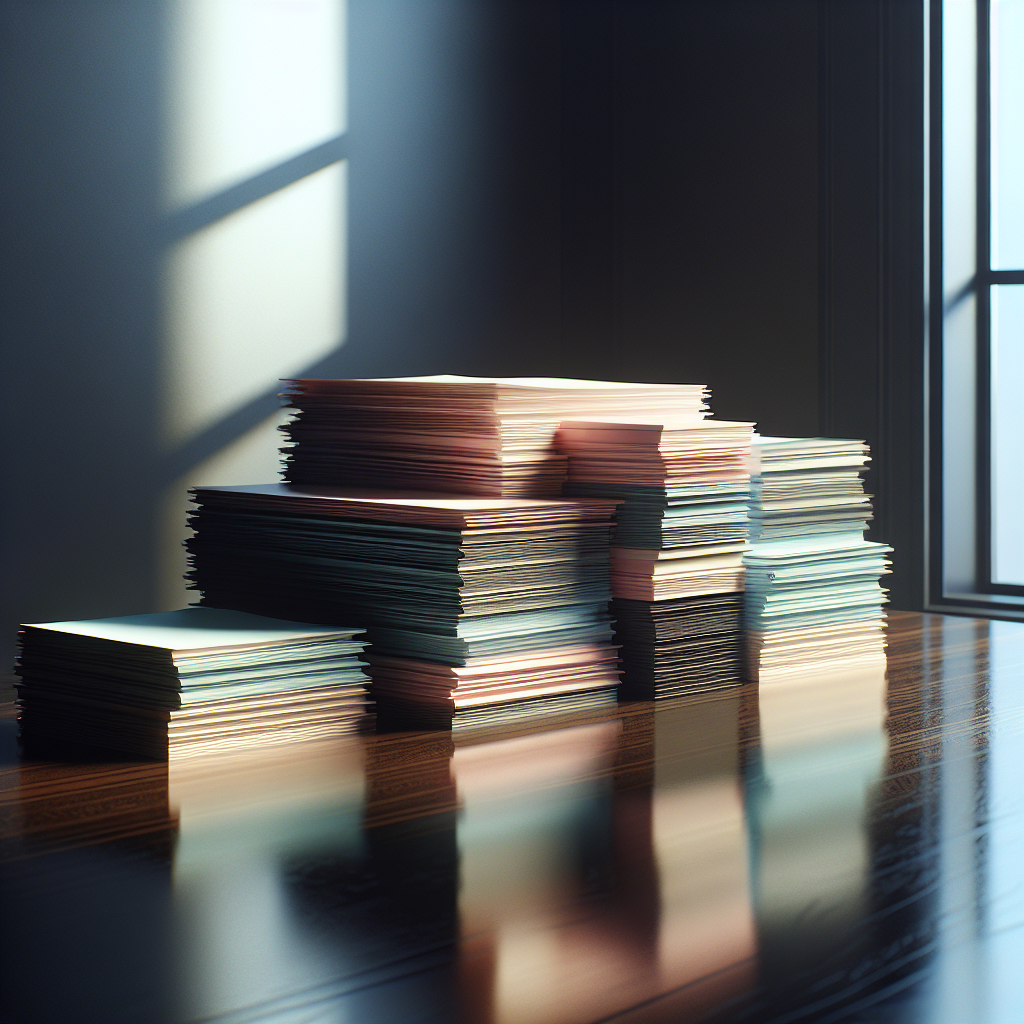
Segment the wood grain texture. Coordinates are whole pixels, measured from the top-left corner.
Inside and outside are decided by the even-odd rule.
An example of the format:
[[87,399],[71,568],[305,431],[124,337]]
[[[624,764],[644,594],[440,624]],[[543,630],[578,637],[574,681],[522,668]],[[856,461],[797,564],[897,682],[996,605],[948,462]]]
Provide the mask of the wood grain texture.
[[1024,625],[895,612],[889,615],[888,672],[841,673],[824,658],[793,684],[743,688],[658,705],[630,703],[605,716],[477,738],[434,733],[392,733],[251,756],[166,764],[115,762],[66,751],[9,758],[0,765],[0,1021],[464,1021],[478,1022],[689,1021],[742,1022],[842,1021],[1002,1023],[1023,991],[1014,971],[998,970],[1024,950],[1024,803],[1015,789],[1024,760]]

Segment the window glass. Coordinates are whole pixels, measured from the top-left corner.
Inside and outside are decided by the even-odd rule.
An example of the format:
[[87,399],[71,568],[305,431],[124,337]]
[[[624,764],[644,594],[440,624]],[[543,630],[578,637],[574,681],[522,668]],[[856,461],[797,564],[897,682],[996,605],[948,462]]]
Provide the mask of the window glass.
[[1024,124],[1024,0],[993,0],[991,7],[991,78],[992,236],[992,265],[994,269],[1024,269]]
[[998,285],[991,288],[992,361],[991,367],[992,463],[992,578],[993,583],[1024,585],[1024,285]]

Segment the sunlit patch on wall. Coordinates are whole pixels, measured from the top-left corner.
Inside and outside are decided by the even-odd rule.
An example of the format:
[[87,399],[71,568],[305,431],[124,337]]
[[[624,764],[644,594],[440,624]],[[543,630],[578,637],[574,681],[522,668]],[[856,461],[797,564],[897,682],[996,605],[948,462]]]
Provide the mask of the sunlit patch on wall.
[[169,6],[168,35],[168,98],[166,200],[169,211],[193,203],[345,132],[345,4],[339,0],[178,0]]
[[268,418],[280,378],[303,374],[344,343],[346,314],[346,165],[344,161],[345,101],[345,5],[343,0],[177,0],[168,7],[167,33],[164,201],[167,245],[164,256],[161,432],[169,476],[159,512],[161,545],[158,599],[163,607],[182,606],[189,596],[181,582],[188,488],[200,484],[266,482],[279,476],[279,414]]
[[345,163],[337,163],[298,181],[183,239],[168,251],[165,282],[165,437],[170,447],[180,445],[277,385],[279,378],[298,373],[337,347],[343,338],[344,313]]

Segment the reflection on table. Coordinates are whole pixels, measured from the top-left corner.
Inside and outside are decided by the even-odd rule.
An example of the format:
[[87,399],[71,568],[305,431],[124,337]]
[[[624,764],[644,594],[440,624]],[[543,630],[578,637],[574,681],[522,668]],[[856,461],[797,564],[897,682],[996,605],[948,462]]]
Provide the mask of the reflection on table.
[[[755,940],[748,886],[747,848],[738,760],[738,695],[640,708],[625,720],[458,749],[452,760],[457,787],[464,803],[457,828],[461,867],[460,907],[463,1008],[466,1019],[485,1022],[563,1022],[600,1019],[742,963],[746,969],[729,977],[726,990],[751,981]],[[612,767],[641,769],[630,785],[616,785]]]
[[13,759],[0,769],[0,1022],[468,1021],[489,1024],[595,1021],[766,1022],[832,1020],[1004,1024],[1024,1005],[1024,838],[1024,626],[897,614],[890,628],[888,679],[878,665],[853,672],[817,664],[801,677],[660,704],[635,704],[546,728],[535,725],[494,734],[396,733],[238,756],[144,764],[76,756]]
[[761,960],[761,993],[754,1005],[762,1013],[797,996],[801,986],[813,991],[822,1011],[858,987],[857,972],[869,954],[871,934],[864,926],[872,918],[872,813],[886,760],[885,706],[886,694],[885,665],[869,658],[861,665],[832,670],[825,664],[807,664],[806,671],[760,687],[758,710],[758,744],[750,749],[746,781],[753,867],[752,873]]

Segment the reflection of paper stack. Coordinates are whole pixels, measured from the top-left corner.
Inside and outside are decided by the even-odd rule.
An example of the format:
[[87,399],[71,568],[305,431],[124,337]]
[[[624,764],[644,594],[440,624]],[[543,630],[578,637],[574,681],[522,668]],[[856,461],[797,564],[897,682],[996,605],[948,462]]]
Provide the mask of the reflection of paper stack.
[[878,581],[887,570],[889,547],[862,539],[872,509],[860,476],[868,459],[866,444],[855,440],[756,438],[754,450],[760,465],[753,482],[751,504],[752,546],[745,556],[747,657],[749,677],[763,683],[838,661],[849,666],[885,661],[882,606],[886,597]]
[[458,830],[461,884],[460,907],[464,931],[472,932],[486,926],[529,919],[538,909],[547,909],[553,901],[572,900],[572,884],[585,884],[585,879],[566,877],[580,857],[572,850],[590,840],[594,825],[608,827],[599,820],[609,814],[607,773],[612,763],[619,726],[617,720],[456,747],[450,764],[461,808]]
[[355,730],[365,716],[365,677],[359,656],[365,645],[353,639],[359,630],[307,625],[219,609],[189,608],[173,612],[117,618],[25,625],[20,633],[19,684],[22,735],[29,741],[40,739],[69,741],[153,757],[166,757],[221,749],[332,736]]
[[310,876],[337,864],[359,863],[366,845],[362,826],[365,798],[363,738],[356,736],[236,755],[220,755],[170,764],[168,801],[178,815],[179,827],[173,862],[173,942],[168,974],[174,979],[174,1019],[207,1020],[248,1013],[245,1008],[303,998],[336,981],[342,962],[352,971],[352,946],[339,940],[310,909],[303,888]]
[[613,612],[623,659],[623,694],[633,698],[662,697],[736,683],[740,680],[740,618],[744,575],[742,561],[748,529],[749,457],[753,424],[708,420],[698,424],[666,417],[661,423],[626,423],[610,415],[606,421],[564,421],[556,442],[569,456],[569,478],[564,493],[577,498],[621,497],[612,549]]
[[[17,768],[7,769],[4,790],[0,795],[0,862],[6,866],[13,860],[100,843],[127,847],[134,839],[154,853],[164,848],[170,857],[178,823],[168,799],[168,761],[144,764],[126,760],[119,763],[90,758],[60,770],[50,760],[23,758]],[[69,801],[69,782],[74,796]],[[62,918],[66,909],[61,902]]]
[[[462,937],[459,969],[464,1019],[499,1024],[559,1024],[596,1019],[624,1006],[620,999],[648,977],[647,956],[622,943],[605,899],[596,898],[594,877],[602,877],[612,823],[611,785],[607,774],[614,758],[618,722],[603,723],[457,748],[451,766],[462,808],[458,826],[460,888],[459,914]],[[642,998],[650,991],[641,987],[635,996]]]
[[653,841],[658,869],[661,914],[657,955],[663,984],[667,988],[682,986],[737,964],[746,963],[748,984],[755,972],[756,939],[749,883],[748,843],[739,760],[739,697],[735,692],[695,703],[674,703],[655,709],[655,760],[653,806]]
[[[786,956],[788,950],[809,953],[806,967],[832,976],[837,985],[845,985],[851,968],[865,962],[851,939],[851,926],[866,920],[873,928],[870,906],[872,873],[870,804],[885,758],[885,673],[882,664],[842,669],[823,664],[817,674],[760,689],[760,773],[750,774],[748,807],[755,857],[754,890],[763,956]],[[826,959],[835,949],[855,958],[854,964],[831,963]],[[804,991],[812,979],[799,975]],[[773,963],[763,964],[770,977]]]
[[[738,747],[738,697],[733,693],[696,701],[663,703],[621,721],[457,749],[452,764],[463,809],[458,826],[460,857],[461,986],[467,997],[463,1018],[501,1024],[569,1024],[582,1020],[605,1020],[642,1004],[660,1020],[693,1020],[750,988],[756,979],[756,946]],[[614,788],[607,771],[615,758]]]
[[190,576],[207,605],[305,617],[320,622],[357,620],[367,627],[374,695],[380,711],[404,723],[434,727],[454,724],[487,724],[506,717],[593,709],[613,702],[618,669],[607,610],[609,594],[608,541],[613,503],[479,498],[266,486],[197,489]]
[[284,429],[293,446],[286,448],[286,479],[300,484],[429,489],[492,496],[557,497],[565,474],[565,458],[551,446],[557,426],[562,418],[634,413],[638,410],[671,409],[698,422],[704,415],[704,388],[699,385],[659,385],[544,378],[482,378],[445,376],[358,380],[290,380],[286,396],[297,415]]
[[243,751],[223,751],[204,758],[171,761],[168,779],[168,801],[179,822],[179,839],[174,863],[177,875],[220,862],[227,854],[238,859],[239,854],[280,857],[321,848],[355,848],[359,845],[365,799],[364,737],[352,737]]

